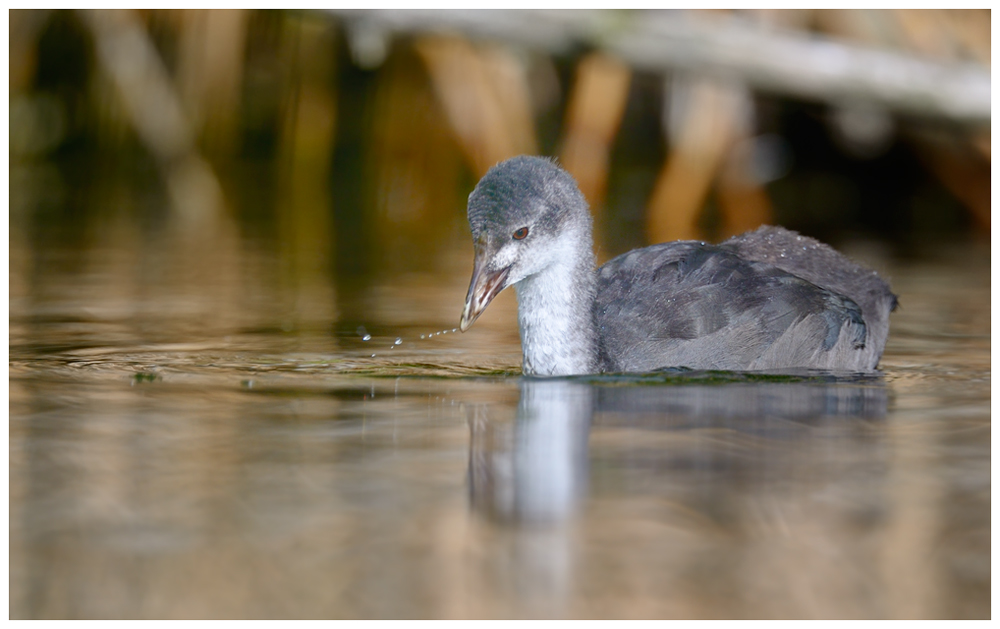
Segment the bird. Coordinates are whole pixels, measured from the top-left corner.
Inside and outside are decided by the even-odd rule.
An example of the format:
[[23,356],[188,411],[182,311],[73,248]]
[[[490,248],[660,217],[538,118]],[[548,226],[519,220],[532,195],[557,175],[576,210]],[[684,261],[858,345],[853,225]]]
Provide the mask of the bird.
[[674,241],[629,251],[596,268],[589,207],[575,180],[551,158],[521,155],[501,162],[489,169],[469,195],[467,212],[474,248],[473,272],[458,328],[465,333],[499,293],[512,285],[516,290],[524,375],[533,376],[564,376],[604,373],[639,373],[671,368],[735,371],[776,372],[802,369],[860,373],[875,372],[888,338],[890,315],[898,301],[885,280],[819,241],[779,226],[764,226],[714,245],[700,241]]

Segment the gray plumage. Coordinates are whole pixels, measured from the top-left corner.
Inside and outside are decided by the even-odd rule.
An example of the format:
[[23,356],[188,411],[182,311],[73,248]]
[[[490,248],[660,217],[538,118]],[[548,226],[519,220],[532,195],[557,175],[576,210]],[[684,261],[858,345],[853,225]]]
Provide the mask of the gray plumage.
[[475,268],[461,322],[463,332],[478,317],[495,295],[511,284],[516,288],[525,374],[562,375],[599,372],[643,372],[665,367],[737,370],[778,370],[809,368],[863,372],[876,369],[888,336],[888,315],[897,302],[885,281],[824,244],[782,228],[766,226],[716,245],[692,241],[665,243],[632,251],[608,262],[595,272],[589,208],[571,176],[546,158],[521,156],[498,164],[486,174],[469,197],[468,214],[476,251]]

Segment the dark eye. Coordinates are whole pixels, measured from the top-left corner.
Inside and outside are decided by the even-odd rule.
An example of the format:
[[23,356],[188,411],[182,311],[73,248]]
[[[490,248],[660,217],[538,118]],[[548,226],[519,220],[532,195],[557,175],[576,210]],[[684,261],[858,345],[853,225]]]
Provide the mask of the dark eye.
[[516,240],[521,240],[527,237],[529,231],[528,227],[522,227],[513,233],[513,238]]

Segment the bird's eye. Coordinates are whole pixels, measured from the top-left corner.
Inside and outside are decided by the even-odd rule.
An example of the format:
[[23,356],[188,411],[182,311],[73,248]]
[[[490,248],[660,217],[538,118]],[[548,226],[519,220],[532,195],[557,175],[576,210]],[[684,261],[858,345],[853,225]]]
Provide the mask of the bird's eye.
[[522,227],[513,233],[512,237],[516,240],[522,240],[527,237],[529,231],[528,227]]

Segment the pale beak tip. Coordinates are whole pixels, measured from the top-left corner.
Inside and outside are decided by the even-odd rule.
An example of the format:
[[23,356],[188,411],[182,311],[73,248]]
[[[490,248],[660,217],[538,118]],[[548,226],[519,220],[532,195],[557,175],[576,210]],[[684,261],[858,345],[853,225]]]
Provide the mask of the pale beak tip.
[[459,331],[464,333],[472,324],[475,319],[468,317],[469,313],[467,308],[462,314],[459,324]]

